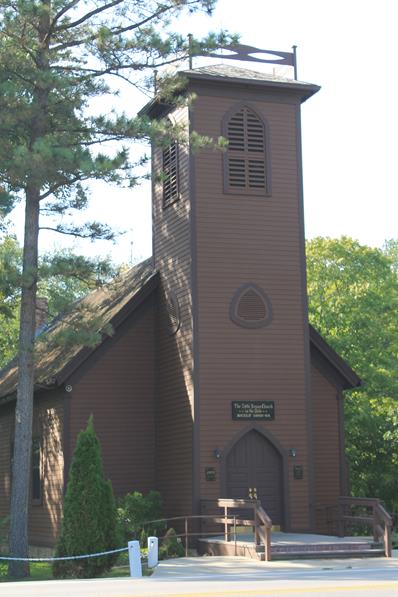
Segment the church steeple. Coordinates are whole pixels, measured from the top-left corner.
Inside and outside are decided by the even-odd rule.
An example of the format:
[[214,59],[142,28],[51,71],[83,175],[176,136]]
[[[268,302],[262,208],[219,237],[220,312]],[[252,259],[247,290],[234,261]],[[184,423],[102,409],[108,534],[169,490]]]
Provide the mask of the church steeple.
[[[264,500],[280,500],[277,517],[285,528],[308,528],[312,526],[312,484],[309,344],[306,295],[300,137],[300,105],[318,90],[317,86],[232,66],[217,65],[185,71],[187,91],[196,98],[190,107],[174,109],[154,101],[147,107],[147,113],[156,117],[169,113],[175,121],[200,134],[217,139],[221,134],[229,141],[225,152],[210,148],[191,153],[185,146],[154,150],[153,160],[154,180],[153,221],[155,266],[161,273],[161,303],[167,316],[171,304],[179,306],[179,328],[173,336],[160,329],[158,397],[161,415],[159,442],[166,442],[166,433],[179,437],[183,415],[191,420],[192,434],[181,433],[177,464],[192,481],[192,494],[185,493],[184,501],[192,500],[197,510],[200,498],[217,498],[222,495],[244,493],[245,488],[234,487],[238,454],[227,458],[228,445],[249,422],[231,417],[232,404],[246,401],[272,403],[275,418],[261,423],[268,438],[273,465],[284,467],[286,463],[278,450],[287,450],[293,444],[300,455],[300,465],[304,472],[300,484],[281,470],[277,477],[284,480],[283,487],[274,487],[267,499],[265,488],[257,488]],[[225,450],[225,456],[215,466],[211,447]],[[217,483],[210,483],[204,473],[207,468],[215,468]],[[250,435],[250,442],[261,450],[262,440]],[[193,462],[183,457],[193,453]]]

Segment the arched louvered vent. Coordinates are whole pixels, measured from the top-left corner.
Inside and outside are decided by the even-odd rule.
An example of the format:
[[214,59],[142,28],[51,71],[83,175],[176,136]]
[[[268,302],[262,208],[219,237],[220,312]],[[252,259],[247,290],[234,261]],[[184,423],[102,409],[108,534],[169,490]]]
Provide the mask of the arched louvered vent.
[[178,300],[176,296],[172,293],[170,293],[167,298],[166,303],[166,327],[169,334],[171,335],[175,334],[178,330],[180,326],[180,312]]
[[238,303],[237,312],[238,317],[247,321],[262,321],[266,316],[267,311],[266,306],[262,298],[256,291],[252,289],[248,289],[241,297]]
[[225,187],[227,192],[258,194],[269,194],[270,190],[267,156],[267,144],[266,131],[264,123],[255,112],[246,106],[244,106],[227,119],[225,127],[225,134],[229,142],[226,156]]
[[250,283],[242,286],[237,290],[231,302],[230,313],[231,319],[238,325],[249,328],[257,328],[266,326],[272,321],[272,306],[269,298],[256,284]]
[[162,159],[163,165],[162,164],[163,172],[163,207],[166,207],[171,204],[179,198],[178,153],[178,144],[176,140],[167,147],[163,149]]

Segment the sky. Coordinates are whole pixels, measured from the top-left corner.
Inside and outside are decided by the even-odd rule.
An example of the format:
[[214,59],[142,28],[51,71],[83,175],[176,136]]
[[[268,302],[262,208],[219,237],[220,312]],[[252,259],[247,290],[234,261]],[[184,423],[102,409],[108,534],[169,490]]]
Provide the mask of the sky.
[[[307,238],[318,236],[338,237],[348,235],[369,246],[382,246],[386,239],[398,237],[397,164],[398,125],[397,108],[397,4],[394,0],[284,0],[219,0],[212,17],[197,14],[178,19],[174,28],[184,34],[204,35],[210,30],[224,29],[241,34],[241,43],[264,49],[290,51],[293,44],[298,46],[298,79],[320,85],[322,89],[302,106],[302,116],[305,228]],[[88,241],[76,242],[51,232],[41,231],[40,236],[41,251],[69,246],[82,253],[109,255],[117,262],[135,263],[151,255],[151,221],[150,186],[148,182],[133,190],[119,190],[99,183],[92,187],[91,207],[83,218],[101,220],[126,233],[113,245],[105,241],[92,243]],[[138,92],[124,90],[119,101],[120,107],[133,116],[149,99]],[[23,215],[21,207],[13,213],[14,229],[22,242]],[[228,64],[272,72],[272,66],[224,60]],[[277,73],[292,76],[288,66]],[[196,59],[194,66],[203,65],[203,59]]]

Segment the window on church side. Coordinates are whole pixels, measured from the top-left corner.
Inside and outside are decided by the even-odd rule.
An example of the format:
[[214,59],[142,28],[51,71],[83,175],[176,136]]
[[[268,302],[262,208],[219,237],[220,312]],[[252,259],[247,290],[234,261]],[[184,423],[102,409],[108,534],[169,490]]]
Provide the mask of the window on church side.
[[260,195],[270,193],[269,176],[267,165],[267,142],[264,122],[250,108],[243,106],[227,120],[224,133],[229,142],[225,158],[226,162],[225,177],[225,192],[240,193],[246,193]]
[[[41,439],[36,437],[32,441],[31,466],[31,500],[33,504],[41,504],[42,496],[42,478],[41,457],[42,453],[41,444]],[[11,489],[13,471],[14,451],[14,441],[11,441],[10,446],[10,487]]]
[[163,149],[162,160],[163,191],[163,207],[165,208],[175,202],[179,197],[178,163],[178,142],[174,141],[167,147]]
[[32,442],[32,467],[31,471],[32,477],[31,493],[32,503],[40,503],[42,496],[42,488],[41,465],[41,442],[40,438],[34,438]]

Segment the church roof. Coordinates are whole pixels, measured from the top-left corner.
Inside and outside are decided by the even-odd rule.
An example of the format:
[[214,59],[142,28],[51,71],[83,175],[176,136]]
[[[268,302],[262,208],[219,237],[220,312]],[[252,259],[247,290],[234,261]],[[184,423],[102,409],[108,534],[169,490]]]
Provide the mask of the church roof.
[[[112,333],[112,329],[116,329],[132,311],[153,290],[157,283],[157,275],[152,266],[152,259],[148,259],[127,271],[115,279],[109,284],[95,290],[82,299],[76,302],[71,309],[54,320],[49,325],[42,333],[42,340],[37,341],[36,348],[35,387],[39,389],[53,387],[62,383],[73,371],[75,367],[80,365],[97,347],[88,347],[80,343],[63,343],[60,337],[60,333],[79,325],[82,319],[91,321],[95,331],[100,333],[101,342]],[[18,362],[14,358],[0,373],[0,400],[15,393],[17,386]]]
[[180,73],[191,78],[219,78],[225,80],[233,79],[234,80],[245,80],[264,83],[277,83],[292,87],[303,86],[309,89],[319,90],[319,87],[310,83],[304,82],[274,74],[254,70],[235,66],[230,64],[215,64],[182,71]]
[[[97,346],[88,347],[81,343],[67,344],[58,341],[59,333],[71,326],[78,324],[82,317],[100,322],[98,330],[102,343],[111,333],[109,326],[115,329],[151,294],[158,284],[158,272],[153,269],[152,259],[148,259],[129,270],[108,284],[92,292],[76,303],[71,309],[54,320],[46,329],[42,341],[37,342],[37,356],[35,372],[35,386],[37,390],[54,388],[62,384],[92,353]],[[312,326],[310,326],[310,335],[311,349],[315,348],[329,367],[343,389],[349,389],[361,385],[361,380],[349,366],[330,346]],[[3,402],[13,398],[16,392],[18,368],[17,360],[13,359],[0,373],[0,401]]]
[[[178,74],[192,81],[214,82],[216,83],[221,82],[225,85],[226,82],[233,84],[243,84],[253,86],[260,86],[264,88],[269,88],[289,90],[299,95],[303,103],[321,88],[317,85],[264,72],[257,71],[228,64],[216,64],[196,68],[179,71]],[[170,106],[162,102],[161,96],[156,96],[151,100],[140,110],[139,115],[147,115],[153,117],[161,116]]]
[[312,325],[309,325],[310,337],[311,351],[316,350],[326,364],[334,379],[338,379],[343,389],[351,389],[362,385],[362,380],[341,356],[332,348]]

